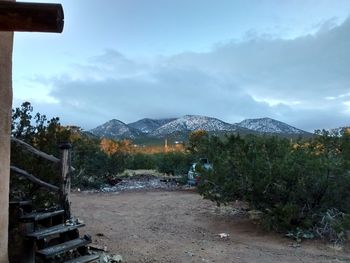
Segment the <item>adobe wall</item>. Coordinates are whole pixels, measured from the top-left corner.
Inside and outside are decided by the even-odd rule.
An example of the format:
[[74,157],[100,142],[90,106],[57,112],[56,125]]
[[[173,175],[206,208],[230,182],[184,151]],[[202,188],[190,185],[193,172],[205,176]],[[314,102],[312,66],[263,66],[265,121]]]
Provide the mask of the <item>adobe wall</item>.
[[0,32],[0,263],[8,262],[8,216],[9,194],[9,182],[10,148],[11,113],[12,109],[12,60],[13,38],[13,32]]

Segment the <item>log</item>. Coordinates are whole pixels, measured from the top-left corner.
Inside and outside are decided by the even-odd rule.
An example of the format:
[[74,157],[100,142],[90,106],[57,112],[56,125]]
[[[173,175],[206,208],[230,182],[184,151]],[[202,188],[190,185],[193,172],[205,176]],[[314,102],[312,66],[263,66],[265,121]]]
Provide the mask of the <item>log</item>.
[[12,141],[19,144],[25,148],[25,149],[34,154],[52,162],[56,163],[60,163],[61,161],[61,160],[52,155],[50,155],[37,149],[23,141],[13,137],[11,137],[11,141]]
[[60,190],[59,187],[53,185],[43,181],[39,179],[33,175],[30,174],[24,170],[21,169],[15,166],[10,166],[11,171],[12,171],[17,174],[21,176],[23,176],[34,183],[39,185],[52,191],[58,192]]
[[32,3],[12,2],[4,1],[0,3],[0,31],[14,31],[37,32],[45,32],[60,33],[63,31],[64,23],[64,14],[63,9],[61,4]]

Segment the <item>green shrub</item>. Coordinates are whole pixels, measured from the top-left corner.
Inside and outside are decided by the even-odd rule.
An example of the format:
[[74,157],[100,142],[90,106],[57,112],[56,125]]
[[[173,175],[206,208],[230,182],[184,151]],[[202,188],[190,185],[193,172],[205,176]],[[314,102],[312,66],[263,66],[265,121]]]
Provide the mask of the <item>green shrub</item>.
[[109,155],[100,149],[100,140],[86,137],[81,137],[73,142],[72,155],[72,164],[75,168],[75,170],[72,174],[72,187],[91,188],[100,188],[102,185],[107,184],[112,180],[115,175],[124,171],[130,161],[131,156],[127,153],[122,151],[117,151]]
[[193,161],[193,157],[190,155],[186,153],[178,152],[171,152],[169,153],[155,154],[156,166],[158,171],[162,173],[165,173],[175,175],[182,175],[188,172],[188,170],[190,166]]
[[149,154],[137,153],[132,155],[127,166],[129,170],[130,169],[136,170],[139,169],[155,169],[157,168],[156,163],[156,159],[154,154]]
[[[335,209],[344,215],[341,220],[336,220],[331,226],[333,232],[338,234],[345,233],[347,216],[350,212],[350,196],[347,192],[350,188],[349,137],[346,133],[341,138],[323,131],[313,138],[308,140],[292,142],[290,140],[274,137],[266,137],[248,136],[243,138],[237,135],[228,136],[221,141],[214,137],[208,138],[204,145],[212,145],[208,148],[213,150],[215,154],[211,154],[214,166],[214,170],[208,173],[204,173],[203,179],[198,187],[201,194],[206,198],[210,199],[218,204],[232,201],[236,199],[241,199],[249,202],[251,209],[263,211],[263,223],[267,228],[282,232],[294,232],[298,229],[305,233],[313,230],[322,221],[320,216]],[[335,234],[321,236],[334,240]]]
[[344,242],[345,240],[349,238],[348,233],[350,226],[350,215],[339,211],[338,209],[329,209],[325,212],[324,212],[314,216],[317,218],[317,223],[314,227],[314,231],[316,235],[322,238],[325,238],[337,244]]

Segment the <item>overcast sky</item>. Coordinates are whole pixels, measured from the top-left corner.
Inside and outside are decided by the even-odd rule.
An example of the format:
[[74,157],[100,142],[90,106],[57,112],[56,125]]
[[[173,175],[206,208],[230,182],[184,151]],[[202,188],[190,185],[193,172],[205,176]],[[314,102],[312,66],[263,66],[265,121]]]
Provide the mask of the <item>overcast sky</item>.
[[[14,106],[29,100],[34,106],[34,110],[52,117],[58,116],[63,124],[73,124],[89,129],[115,118],[127,123],[146,117],[154,118],[177,117],[187,114],[195,114],[215,117],[233,124],[247,118],[271,117],[308,131],[320,128],[332,128],[350,124],[350,0],[332,0],[274,0],[240,0],[61,0],[65,13],[65,26],[63,34],[31,33],[15,33],[13,72]],[[47,0],[43,2],[58,2]]]

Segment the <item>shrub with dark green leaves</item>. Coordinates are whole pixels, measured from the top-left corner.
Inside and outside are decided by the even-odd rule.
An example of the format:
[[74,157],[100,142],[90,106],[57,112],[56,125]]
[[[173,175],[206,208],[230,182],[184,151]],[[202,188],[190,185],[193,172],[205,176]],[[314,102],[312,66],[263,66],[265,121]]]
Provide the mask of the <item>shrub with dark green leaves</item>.
[[129,169],[134,169],[132,170],[141,169],[155,169],[157,168],[156,161],[156,156],[153,154],[136,153],[136,154],[131,155],[131,156],[127,165]]
[[156,166],[158,171],[162,173],[165,173],[175,175],[182,175],[188,172],[188,170],[190,166],[193,161],[193,157],[189,154],[180,152],[171,152],[167,153],[163,153],[155,154]]

